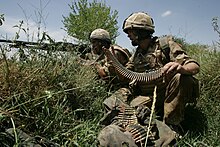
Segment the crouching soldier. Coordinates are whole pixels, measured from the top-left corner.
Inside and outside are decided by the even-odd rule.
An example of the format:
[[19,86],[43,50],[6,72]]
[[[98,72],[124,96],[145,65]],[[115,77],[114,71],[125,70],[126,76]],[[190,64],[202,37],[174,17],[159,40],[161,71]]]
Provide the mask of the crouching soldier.
[[120,75],[117,74],[113,66],[108,62],[103,50],[103,48],[106,48],[110,50],[116,57],[119,62],[124,66],[125,66],[127,62],[128,62],[131,55],[129,51],[126,49],[118,45],[112,45],[112,44],[109,32],[103,29],[99,28],[100,29],[95,29],[90,35],[90,40],[92,47],[92,52],[90,58],[89,56],[90,59],[95,61],[94,63],[98,73],[101,78],[106,81],[109,85],[113,84],[122,84],[123,79],[121,79]]

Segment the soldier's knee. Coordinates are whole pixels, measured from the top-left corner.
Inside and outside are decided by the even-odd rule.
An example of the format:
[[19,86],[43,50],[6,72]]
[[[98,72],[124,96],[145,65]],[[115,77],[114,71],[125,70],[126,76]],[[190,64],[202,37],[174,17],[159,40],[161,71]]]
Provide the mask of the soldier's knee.
[[133,139],[130,133],[124,132],[121,130],[119,126],[113,125],[108,125],[110,126],[106,126],[103,130],[102,129],[98,136],[98,146],[103,147],[115,147],[122,146],[137,147],[134,140]]
[[176,74],[175,75],[171,80],[170,82],[175,83],[175,85],[184,85],[182,86],[189,85],[193,85],[194,81],[194,79],[191,75],[187,75],[179,74],[180,73]]

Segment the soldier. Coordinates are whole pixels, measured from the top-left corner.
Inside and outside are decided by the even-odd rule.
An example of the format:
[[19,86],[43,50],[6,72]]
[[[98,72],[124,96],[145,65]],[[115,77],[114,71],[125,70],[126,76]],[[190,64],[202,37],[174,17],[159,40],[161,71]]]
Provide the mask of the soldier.
[[[122,88],[117,91],[110,97],[104,101],[104,105],[107,112],[106,113],[101,122],[106,126],[100,133],[98,137],[101,146],[106,146],[111,145],[122,145],[124,142],[131,146],[143,146],[144,140],[140,140],[140,138],[144,138],[144,131],[148,123],[149,113],[152,103],[153,94],[156,86],[156,115],[160,116],[159,120],[153,118],[153,122],[149,122],[151,127],[150,131],[152,135],[146,145],[164,146],[171,145],[175,139],[179,132],[179,127],[184,117],[184,109],[187,103],[195,103],[199,93],[198,82],[199,81],[192,76],[199,72],[199,64],[193,59],[188,56],[178,43],[174,42],[171,36],[155,37],[151,36],[154,32],[154,23],[152,18],[147,13],[141,12],[133,13],[127,18],[126,18],[123,24],[123,31],[128,34],[129,37],[133,46],[137,46],[136,50],[126,65],[126,68],[137,73],[142,73],[160,69],[163,74],[163,77],[148,82],[144,82],[135,80],[130,81],[129,88]],[[118,135],[118,138],[113,136]],[[136,125],[138,124],[139,128]]]
[[103,29],[99,28],[100,29],[96,29],[91,33],[90,37],[90,41],[92,45],[92,54],[90,58],[94,58],[91,60],[95,60],[96,66],[98,72],[100,77],[105,80],[109,82],[114,84],[119,83],[120,80],[122,82],[123,79],[121,79],[120,75],[116,74],[115,72],[116,72],[114,68],[108,63],[103,51],[103,47],[109,49],[116,57],[121,64],[125,66],[129,59],[131,55],[129,51],[128,50],[117,45],[112,45],[111,39],[108,31],[107,31]]
[[153,94],[153,87],[157,86],[157,97],[156,110],[160,113],[162,117],[164,122],[168,125],[175,128],[183,121],[184,117],[184,109],[187,103],[195,103],[198,96],[198,80],[192,76],[199,72],[200,67],[197,61],[188,56],[178,43],[172,40],[172,36],[165,36],[160,38],[151,36],[154,32],[154,23],[152,18],[146,13],[142,12],[138,12],[130,15],[124,22],[123,26],[123,30],[128,36],[133,46],[137,46],[136,51],[127,65],[127,68],[133,71],[138,72],[143,72],[154,69],[158,68],[162,68],[163,73],[165,77],[165,81],[163,80],[156,80],[150,83],[146,84],[141,82],[133,84],[135,95],[150,96]]

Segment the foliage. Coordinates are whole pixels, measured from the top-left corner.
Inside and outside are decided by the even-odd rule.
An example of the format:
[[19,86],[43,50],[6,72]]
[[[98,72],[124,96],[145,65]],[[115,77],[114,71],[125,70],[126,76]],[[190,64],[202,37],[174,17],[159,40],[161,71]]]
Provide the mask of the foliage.
[[86,0],[77,0],[79,1],[75,1],[70,5],[69,6],[72,12],[66,17],[64,17],[63,23],[66,30],[69,35],[75,38],[80,42],[87,43],[89,43],[89,36],[91,32],[95,29],[100,28],[106,29],[110,34],[113,40],[115,40],[115,39],[118,34],[117,29],[118,31],[117,22],[118,13],[116,10],[112,11],[111,12],[111,8],[106,5],[105,2],[98,2],[95,0],[94,1],[90,3]]
[[[92,67],[80,66],[78,58],[74,53],[68,53],[58,52],[52,53],[51,52],[39,52],[32,54],[25,60],[21,61],[13,59],[7,59],[7,65],[4,57],[1,61],[0,78],[1,83],[0,92],[1,98],[0,103],[1,107],[0,112],[0,131],[12,127],[12,118],[15,125],[15,127],[33,136],[39,135],[59,144],[65,146],[96,146],[96,137],[101,128],[98,124],[103,112],[102,102],[108,95],[105,84],[97,78],[96,73]],[[220,127],[219,122],[220,115],[219,111],[220,105],[220,75],[219,71],[220,59],[220,53],[209,49],[206,46],[198,44],[189,44],[185,43],[188,54],[196,59],[201,64],[201,70],[197,77],[200,81],[201,89],[201,94],[196,107],[188,107],[186,113],[186,120],[183,125],[184,129],[187,131],[185,136],[177,143],[177,146],[217,146],[220,144],[219,139]],[[9,72],[6,74],[5,66],[7,66]],[[2,45],[2,50],[4,49]]]
[[0,93],[1,97],[0,102],[1,107],[0,112],[1,116],[0,125],[1,126],[0,130],[12,127],[12,124],[9,118],[13,118],[16,128],[21,130],[34,136],[38,135],[63,145],[72,146],[73,144],[81,146],[84,144],[94,144],[98,132],[99,126],[97,124],[102,114],[102,105],[101,101],[106,97],[107,93],[103,84],[103,82],[97,79],[97,75],[95,71],[92,67],[81,66],[76,58],[73,54],[56,53],[50,54],[44,52],[35,54],[35,58],[29,58],[25,61],[11,60],[7,60],[9,69],[8,81],[5,80],[5,73],[3,69],[6,65],[4,60],[1,60],[0,81],[1,86],[0,89]]
[[214,31],[216,31],[219,35],[220,38],[220,32],[218,22],[218,17],[214,17],[212,20],[212,25],[214,29]]
[[188,128],[188,132],[184,137],[179,144],[179,146],[216,146],[220,145],[219,136],[220,130],[220,126],[218,122],[220,121],[220,115],[219,111],[220,105],[220,75],[220,70],[219,72],[220,64],[220,52],[216,52],[215,50],[211,50],[211,48],[204,45],[196,44],[188,44],[184,47],[187,49],[187,53],[199,62],[201,67],[200,73],[196,76],[200,82],[200,96],[198,100],[196,108],[188,108],[186,112],[186,120],[184,125]]

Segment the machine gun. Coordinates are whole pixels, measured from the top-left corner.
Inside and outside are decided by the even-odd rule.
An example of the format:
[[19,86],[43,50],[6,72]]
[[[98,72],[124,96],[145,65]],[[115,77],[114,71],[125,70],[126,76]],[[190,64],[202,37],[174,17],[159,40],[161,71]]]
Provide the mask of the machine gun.
[[0,43],[5,43],[9,44],[9,47],[14,48],[19,48],[36,49],[46,50],[59,51],[76,51],[83,55],[89,52],[91,52],[91,48],[87,46],[89,45],[83,44],[75,44],[67,42],[54,42],[50,43],[40,42],[32,42],[24,41],[14,40],[10,40],[0,39]]

